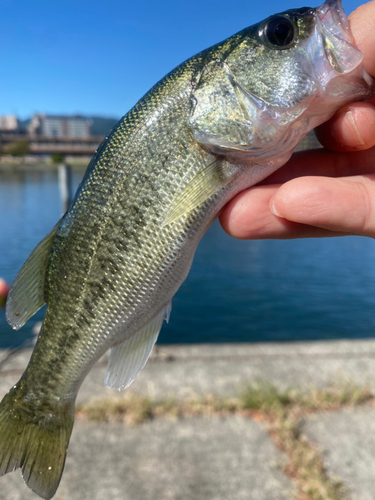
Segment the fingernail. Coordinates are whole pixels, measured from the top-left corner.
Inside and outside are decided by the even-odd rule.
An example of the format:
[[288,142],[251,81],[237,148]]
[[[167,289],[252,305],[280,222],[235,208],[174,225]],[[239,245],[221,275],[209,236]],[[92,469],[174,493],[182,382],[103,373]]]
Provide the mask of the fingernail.
[[355,122],[352,111],[349,111],[347,114],[349,120],[353,128],[354,133],[355,133],[358,140],[358,144],[361,145],[365,145],[365,141],[364,141],[362,136]]
[[352,147],[364,146],[365,142],[358,127],[354,118],[355,113],[351,110],[346,108],[345,111],[339,112],[337,116],[339,117],[333,124],[332,131],[332,135],[335,140],[340,144],[346,144]]
[[279,213],[276,209],[274,205],[274,202],[273,197],[270,201],[270,209],[272,213],[276,216],[281,218],[285,218],[284,216]]

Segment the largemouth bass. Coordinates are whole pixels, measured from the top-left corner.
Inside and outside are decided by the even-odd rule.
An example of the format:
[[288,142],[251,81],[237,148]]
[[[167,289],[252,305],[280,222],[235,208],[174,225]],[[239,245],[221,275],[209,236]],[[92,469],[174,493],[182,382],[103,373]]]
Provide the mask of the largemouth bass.
[[17,384],[7,393],[0,405],[0,476],[21,466],[24,479],[30,488],[43,498],[50,499],[58,488],[73,425],[75,400],[81,383],[95,362],[111,347],[106,385],[115,388],[127,387],[144,365],[156,340],[163,321],[169,317],[171,300],[188,273],[197,244],[222,207],[240,191],[260,181],[287,161],[299,140],[310,130],[332,116],[336,109],[351,100],[368,99],[374,95],[374,84],[363,68],[361,54],[355,47],[346,17],[338,0],[329,0],[320,7],[291,10],[272,16],[185,61],[153,87],[116,125],[94,155],[68,211],[32,253],[20,271],[11,290],[7,306],[7,320],[17,330],[44,304],[48,305],[42,328],[28,367]]

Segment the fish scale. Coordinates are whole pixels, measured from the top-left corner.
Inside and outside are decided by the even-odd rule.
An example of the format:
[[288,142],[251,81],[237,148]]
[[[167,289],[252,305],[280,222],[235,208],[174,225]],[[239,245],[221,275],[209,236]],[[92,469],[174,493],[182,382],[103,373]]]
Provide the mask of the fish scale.
[[[176,167],[173,161],[175,142],[193,142],[191,131],[184,124],[173,131],[166,125],[159,110],[159,118],[149,141],[144,147],[139,138],[140,147],[135,154],[137,158],[137,170],[135,175],[125,179],[120,186],[116,186],[115,196],[105,206],[105,219],[100,230],[100,238],[92,243],[92,254],[87,254],[87,235],[92,231],[91,218],[95,226],[97,216],[102,217],[102,204],[90,208],[91,194],[98,184],[103,198],[109,199],[113,189],[112,175],[102,167],[95,168],[80,191],[75,204],[55,237],[64,240],[63,251],[52,255],[50,264],[51,272],[48,280],[55,281],[53,269],[58,269],[59,275],[69,275],[64,287],[59,286],[57,300],[65,302],[77,300],[72,291],[76,282],[81,284],[76,296],[80,298],[73,313],[66,314],[62,307],[59,315],[53,318],[48,327],[66,339],[66,330],[74,328],[71,321],[67,324],[66,317],[74,318],[75,329],[79,331],[79,342],[85,348],[88,339],[95,347],[102,342],[103,335],[114,326],[112,318],[127,318],[136,315],[136,308],[142,305],[138,299],[139,295],[147,297],[147,292],[154,283],[146,278],[153,275],[155,284],[160,282],[164,269],[158,272],[159,262],[173,250],[176,229],[165,228],[163,239],[155,230],[155,224],[160,223],[162,212],[157,216],[153,203],[146,209],[140,200],[147,196],[154,203],[156,192],[160,207],[171,197],[170,190],[160,194],[158,189],[163,177],[172,174],[173,184],[176,190],[180,189],[182,173],[185,180],[191,169],[191,176],[202,167],[204,156],[211,156],[201,151],[195,143],[196,159],[190,149],[185,149],[189,158],[188,170]],[[143,105],[137,115],[131,114],[135,123],[131,129],[126,118],[114,135],[115,145],[119,139],[117,135],[124,130],[132,141],[133,131],[146,113],[158,106],[159,100],[153,97],[149,106]],[[151,313],[147,317],[144,310],[126,327],[129,336],[150,320],[157,306],[150,304]],[[189,103],[183,94],[177,101],[173,110],[174,117],[184,114],[186,123],[189,110]],[[167,150],[172,150],[171,161],[165,160],[161,168],[157,153],[151,158],[148,153],[150,144],[157,144],[163,155],[167,158]],[[62,365],[64,374],[70,373],[68,383],[80,377],[82,367],[73,358],[74,367]],[[131,153],[120,168],[114,173],[115,177],[124,177],[124,173],[129,171],[134,160]],[[79,260],[82,253],[84,257],[81,261],[82,272],[77,275],[70,272],[72,258]],[[115,252],[112,243],[112,238],[121,238],[127,252]],[[105,165],[110,160],[105,143],[103,153],[98,156],[97,163]],[[47,384],[49,374],[44,371],[39,381],[42,387]],[[122,134],[121,150],[127,151],[127,137]],[[101,287],[106,290],[107,298],[103,301],[97,291]],[[137,206],[141,202],[144,213],[141,219]],[[84,275],[85,281],[92,280],[82,293]],[[52,311],[54,295],[47,300]],[[170,122],[169,113],[171,108],[164,108],[168,115],[165,121]],[[143,238],[143,231],[148,231],[148,239]],[[107,264],[103,275],[101,267],[103,263]],[[68,344],[69,349],[76,349],[75,344]],[[179,162],[183,163],[184,159],[180,153]],[[76,256],[72,257],[70,243]],[[141,181],[147,175],[148,183]],[[164,297],[158,307],[164,306]],[[88,260],[88,268],[82,263]],[[150,222],[142,224],[147,217]],[[80,372],[72,377],[74,370]],[[155,166],[149,165],[152,158]],[[122,203],[116,204],[117,199],[121,199]],[[82,252],[77,253],[77,245]],[[116,285],[112,284],[116,275]],[[135,252],[139,257],[134,260]],[[64,295],[70,296],[66,301]],[[104,344],[103,350],[109,348]],[[47,312],[46,320],[50,321]]]
[[[329,0],[317,9],[304,8],[284,12],[246,29],[183,63],[153,87],[113,129],[99,147],[88,167],[70,209],[32,253],[15,280],[7,304],[7,320],[17,330],[46,302],[47,310],[38,340],[26,371],[0,404],[0,476],[20,466],[27,485],[42,497],[50,500],[58,487],[74,419],[74,405],[78,389],[94,362],[111,347],[106,384],[118,389],[128,386],[146,362],[164,320],[169,318],[171,299],[187,275],[199,240],[225,204],[239,192],[258,182],[285,163],[304,134],[330,117],[340,106],[354,99],[368,99],[374,95],[374,85],[362,68],[360,52],[354,47],[345,16],[338,1]],[[278,33],[288,34],[278,39]]]

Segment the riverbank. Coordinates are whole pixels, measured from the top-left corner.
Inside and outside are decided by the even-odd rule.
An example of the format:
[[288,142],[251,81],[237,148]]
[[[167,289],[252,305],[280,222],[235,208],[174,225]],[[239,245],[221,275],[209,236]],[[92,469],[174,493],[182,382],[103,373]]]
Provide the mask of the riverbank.
[[[79,411],[68,454],[66,469],[56,498],[77,500],[109,498],[113,500],[189,499],[311,500],[359,498],[363,500],[373,499],[375,452],[374,424],[375,362],[375,340],[351,341],[168,346],[157,347],[146,366],[128,391],[121,393],[102,387],[107,364],[105,358],[98,362],[85,380],[78,397]],[[23,350],[6,359],[10,351],[0,351],[0,393],[1,397],[17,380],[28,362],[30,350]],[[35,495],[27,490],[18,472],[1,478],[0,500],[35,499]],[[144,417],[136,419],[128,418],[136,406]]]
[[[5,172],[25,172],[30,171],[34,172],[43,171],[54,171],[57,169],[57,165],[53,163],[51,157],[42,157],[35,155],[29,155],[22,157],[13,157],[9,155],[0,156],[0,173]],[[75,169],[84,171],[91,159],[89,156],[85,157],[67,156],[64,158],[64,162]]]

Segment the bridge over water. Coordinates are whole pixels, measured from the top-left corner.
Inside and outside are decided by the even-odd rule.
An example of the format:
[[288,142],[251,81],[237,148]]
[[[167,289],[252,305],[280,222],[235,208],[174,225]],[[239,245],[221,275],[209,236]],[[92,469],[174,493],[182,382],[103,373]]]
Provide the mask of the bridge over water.
[[9,134],[0,134],[0,145],[3,149],[15,142],[23,141],[28,143],[29,149],[29,153],[34,154],[52,154],[75,155],[92,155],[96,150],[103,139],[103,136],[92,136],[87,138],[36,136]]

